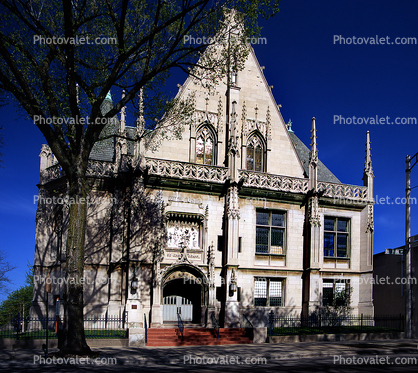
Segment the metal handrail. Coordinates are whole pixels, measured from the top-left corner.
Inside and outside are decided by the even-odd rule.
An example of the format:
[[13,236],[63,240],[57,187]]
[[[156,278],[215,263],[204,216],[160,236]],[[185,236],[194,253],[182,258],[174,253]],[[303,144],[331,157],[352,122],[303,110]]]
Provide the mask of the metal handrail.
[[211,316],[212,323],[214,331],[215,332],[217,332],[217,338],[219,341],[219,331],[220,327],[218,321],[217,321],[214,313],[212,313]]
[[246,316],[245,314],[242,314],[243,317],[250,326],[252,328],[254,328],[252,324]]
[[146,315],[144,312],[144,319],[145,335],[145,343],[147,343],[147,326]]
[[184,333],[183,335],[184,331],[184,325],[179,312],[178,314],[177,312],[178,324],[178,328],[181,334],[181,341],[183,341]]

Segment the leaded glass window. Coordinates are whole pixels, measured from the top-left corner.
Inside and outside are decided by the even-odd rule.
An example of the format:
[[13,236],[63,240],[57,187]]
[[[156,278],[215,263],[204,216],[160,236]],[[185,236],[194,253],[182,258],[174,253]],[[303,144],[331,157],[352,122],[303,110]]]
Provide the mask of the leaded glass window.
[[264,171],[264,148],[261,140],[258,136],[254,135],[249,139],[247,146],[247,170],[256,171]]
[[209,129],[209,128],[205,126],[197,133],[196,144],[196,163],[200,164],[211,165],[215,164],[215,142],[213,133]]
[[283,299],[283,284],[284,280],[280,279],[256,278],[254,285],[254,306],[281,306],[284,304]]

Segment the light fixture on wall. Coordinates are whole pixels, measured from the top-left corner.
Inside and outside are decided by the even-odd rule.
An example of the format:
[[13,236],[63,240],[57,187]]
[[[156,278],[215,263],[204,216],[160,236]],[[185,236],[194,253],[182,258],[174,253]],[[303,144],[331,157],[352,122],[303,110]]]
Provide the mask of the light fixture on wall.
[[134,267],[133,278],[132,276],[131,285],[131,294],[135,294],[136,293],[139,286],[139,282],[137,277],[136,274],[136,267]]
[[231,294],[235,293],[237,290],[237,283],[234,269],[232,269],[232,272],[230,282],[229,289]]

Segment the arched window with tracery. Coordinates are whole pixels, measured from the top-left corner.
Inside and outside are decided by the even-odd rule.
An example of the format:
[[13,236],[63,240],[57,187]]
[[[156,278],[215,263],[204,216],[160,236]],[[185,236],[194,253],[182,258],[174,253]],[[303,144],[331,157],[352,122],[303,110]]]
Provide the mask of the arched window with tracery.
[[211,165],[215,165],[216,146],[215,137],[213,133],[207,126],[203,126],[201,130],[198,131],[196,138],[196,163],[200,164]]
[[253,135],[249,140],[247,144],[247,170],[256,171],[264,171],[264,145],[262,141],[258,135]]

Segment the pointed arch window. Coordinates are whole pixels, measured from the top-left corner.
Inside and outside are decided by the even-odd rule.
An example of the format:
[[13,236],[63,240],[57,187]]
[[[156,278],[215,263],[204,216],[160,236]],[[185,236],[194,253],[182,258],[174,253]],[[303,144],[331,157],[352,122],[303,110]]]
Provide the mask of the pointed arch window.
[[196,139],[196,163],[201,164],[210,165],[214,165],[215,163],[216,146],[215,137],[212,131],[205,125],[198,133]]
[[256,171],[264,171],[264,146],[259,136],[253,135],[249,140],[247,146],[247,170]]

